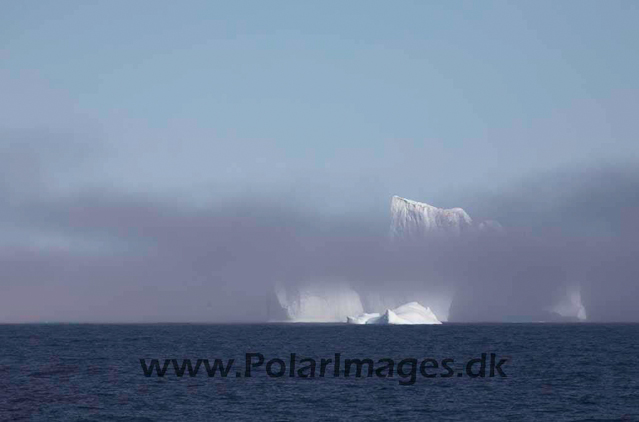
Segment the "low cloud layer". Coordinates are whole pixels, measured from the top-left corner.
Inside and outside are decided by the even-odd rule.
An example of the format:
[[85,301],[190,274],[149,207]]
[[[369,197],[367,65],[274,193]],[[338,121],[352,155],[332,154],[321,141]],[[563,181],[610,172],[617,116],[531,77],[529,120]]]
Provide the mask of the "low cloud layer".
[[[0,226],[5,234],[0,245],[0,322],[55,321],[98,321],[141,322],[164,321],[222,322],[265,321],[267,304],[276,282],[295,283],[310,280],[343,279],[359,289],[418,291],[426,289],[449,289],[455,293],[450,319],[454,321],[503,321],[536,316],[553,305],[569,286],[581,285],[582,299],[590,321],[639,321],[639,261],[639,223],[639,174],[633,166],[570,170],[529,179],[499,194],[472,193],[455,205],[465,208],[471,216],[499,220],[506,229],[506,234],[484,234],[461,239],[432,239],[409,244],[388,242],[388,215],[366,215],[366,209],[336,217],[301,207],[302,200],[284,195],[243,198],[196,206],[180,201],[95,188],[63,193],[52,190],[48,182],[59,170],[47,167],[51,154],[65,154],[56,148],[44,154],[38,146],[2,148]],[[411,198],[427,202],[429,198]]]

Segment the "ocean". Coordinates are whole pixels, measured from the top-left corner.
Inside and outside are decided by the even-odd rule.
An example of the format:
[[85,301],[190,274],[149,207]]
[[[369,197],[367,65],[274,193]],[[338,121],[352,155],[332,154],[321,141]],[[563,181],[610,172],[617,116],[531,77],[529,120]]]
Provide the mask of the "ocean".
[[[453,324],[418,326],[383,326],[332,324],[60,324],[0,325],[0,420],[129,421],[222,420],[232,421],[311,420],[438,420],[461,421],[497,420],[512,421],[639,421],[639,324],[582,324]],[[172,359],[179,370],[188,358],[199,371],[190,376],[187,369],[180,377]],[[322,358],[326,364],[323,376],[319,376]],[[246,358],[249,353],[250,375],[246,371]],[[165,367],[167,371],[159,377],[157,370]],[[346,376],[346,359],[350,359],[350,368]],[[361,361],[359,377],[356,358]],[[291,371],[291,354],[296,368]],[[152,359],[157,359],[158,367],[152,366]],[[220,370],[228,370],[225,378]]]

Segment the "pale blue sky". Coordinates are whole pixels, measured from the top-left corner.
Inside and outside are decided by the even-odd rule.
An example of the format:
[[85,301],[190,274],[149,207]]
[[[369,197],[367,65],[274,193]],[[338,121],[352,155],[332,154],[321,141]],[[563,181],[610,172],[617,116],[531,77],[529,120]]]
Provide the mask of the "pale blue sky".
[[393,193],[449,207],[455,195],[466,190],[497,190],[526,176],[567,166],[600,165],[639,159],[639,77],[639,1],[417,2],[355,2],[159,1],[45,2],[3,2],[0,9],[0,129],[3,142],[69,140],[83,145],[86,160],[50,158],[49,188],[71,190],[92,187],[204,199],[275,193],[331,209],[353,209],[364,206],[385,210]]

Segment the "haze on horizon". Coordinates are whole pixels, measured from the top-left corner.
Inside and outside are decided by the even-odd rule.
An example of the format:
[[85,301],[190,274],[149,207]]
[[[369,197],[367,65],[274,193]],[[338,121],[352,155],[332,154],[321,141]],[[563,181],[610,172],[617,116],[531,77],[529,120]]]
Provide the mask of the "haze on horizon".
[[[259,3],[77,2],[9,3],[0,6],[0,264],[0,323],[58,321],[91,322],[215,322],[264,320],[266,298],[275,282],[344,277],[373,286],[391,283],[399,270],[404,278],[421,280],[425,271],[440,271],[467,293],[461,306],[478,308],[467,320],[499,320],[526,306],[542,306],[557,280],[576,279],[582,284],[589,317],[594,321],[639,321],[638,219],[639,203],[639,121],[634,117],[639,106],[638,3],[629,1],[436,3],[386,2]],[[473,218],[497,220],[512,233],[502,243],[418,249],[396,256],[385,248],[392,194],[443,207],[463,207]],[[469,274],[451,273],[461,265]],[[417,288],[408,282],[401,289]]]

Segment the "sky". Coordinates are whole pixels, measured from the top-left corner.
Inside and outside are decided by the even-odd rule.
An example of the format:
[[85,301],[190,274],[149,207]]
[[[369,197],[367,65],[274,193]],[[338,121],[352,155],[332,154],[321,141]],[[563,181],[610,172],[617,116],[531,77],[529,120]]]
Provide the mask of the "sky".
[[[471,214],[537,233],[558,230],[562,243],[595,235],[619,246],[636,245],[623,231],[636,209],[639,110],[639,4],[633,1],[339,2],[274,2],[146,1],[45,2],[25,1],[0,4],[0,257],[7,269],[1,281],[0,322],[55,320],[232,320],[245,318],[217,303],[214,291],[244,301],[252,284],[211,281],[211,270],[231,259],[224,253],[255,262],[264,250],[244,247],[254,239],[282,246],[279,255],[293,254],[294,236],[319,245],[345,237],[360,244],[379,228],[387,230],[390,196],[398,195],[444,207],[463,206]],[[193,292],[214,297],[201,313],[183,310]],[[240,214],[254,222],[235,237],[230,229]],[[212,240],[217,232],[244,241],[227,247]],[[636,283],[636,267],[618,267],[627,283]],[[281,267],[269,264],[266,279],[281,277]],[[622,312],[613,319],[639,318]],[[630,285],[621,284],[611,297]],[[144,307],[136,304],[147,295]]]

